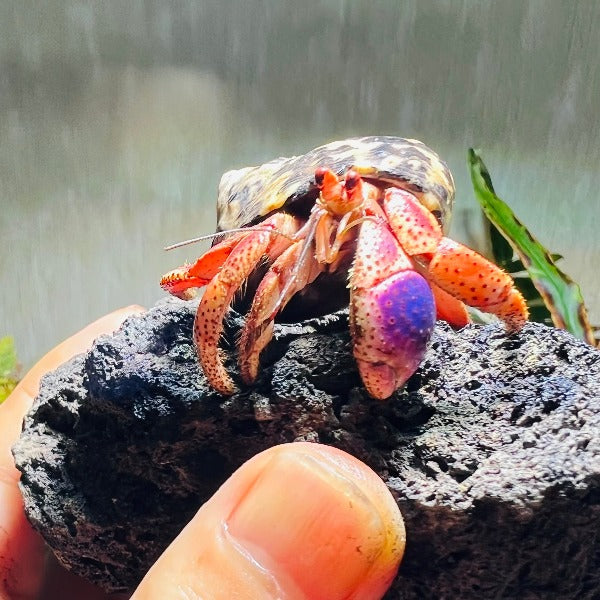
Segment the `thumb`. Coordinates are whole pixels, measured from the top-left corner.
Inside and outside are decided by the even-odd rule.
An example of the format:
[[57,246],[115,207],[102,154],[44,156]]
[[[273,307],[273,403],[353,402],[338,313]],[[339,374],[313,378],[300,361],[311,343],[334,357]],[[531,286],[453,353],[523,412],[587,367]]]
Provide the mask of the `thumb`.
[[354,457],[334,448],[310,443],[294,443],[274,447],[256,456],[243,465],[200,510],[149,571],[134,594],[132,600],[168,599],[181,597],[211,599],[246,598],[317,599],[376,599],[382,597],[394,578],[404,550],[405,532],[400,512],[389,490],[373,471]]

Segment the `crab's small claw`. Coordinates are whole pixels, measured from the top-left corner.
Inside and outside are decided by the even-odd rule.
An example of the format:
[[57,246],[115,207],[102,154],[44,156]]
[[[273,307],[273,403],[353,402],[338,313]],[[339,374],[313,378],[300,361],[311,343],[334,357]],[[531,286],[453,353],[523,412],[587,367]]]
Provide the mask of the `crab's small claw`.
[[362,224],[351,279],[350,323],[353,340],[353,350],[363,382],[370,395],[378,399],[386,399],[412,375],[423,358],[435,323],[436,313],[434,298],[428,283],[420,274],[413,270],[411,262],[387,227],[378,221],[368,220]]
[[199,258],[195,263],[172,270],[161,278],[160,285],[167,292],[177,297],[187,300],[195,296],[196,288],[205,287],[218,272],[235,247],[246,234],[236,234],[215,245]]

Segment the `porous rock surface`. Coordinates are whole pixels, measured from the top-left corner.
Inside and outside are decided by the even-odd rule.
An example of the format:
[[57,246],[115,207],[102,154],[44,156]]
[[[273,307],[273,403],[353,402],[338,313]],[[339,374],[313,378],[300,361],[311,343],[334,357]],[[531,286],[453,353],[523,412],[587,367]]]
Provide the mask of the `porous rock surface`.
[[[73,359],[43,379],[40,394],[25,421],[23,434],[14,449],[28,516],[67,567],[110,590],[132,590],[155,559],[200,506],[239,465],[258,452],[277,443],[306,440],[335,445],[364,460],[381,475],[397,499],[407,524],[407,551],[396,582],[386,597],[402,599],[590,599],[600,597],[600,353],[563,332],[529,323],[520,334],[507,337],[500,325],[470,326],[457,333],[438,323],[427,356],[404,390],[385,403],[369,399],[362,388],[352,358],[345,314],[337,315],[296,326],[280,326],[264,358],[265,365],[255,386],[225,398],[210,390],[198,367],[190,338],[195,304],[169,299],[142,315],[131,317],[115,335],[101,337],[90,352]],[[228,320],[229,338],[234,341],[239,319]]]

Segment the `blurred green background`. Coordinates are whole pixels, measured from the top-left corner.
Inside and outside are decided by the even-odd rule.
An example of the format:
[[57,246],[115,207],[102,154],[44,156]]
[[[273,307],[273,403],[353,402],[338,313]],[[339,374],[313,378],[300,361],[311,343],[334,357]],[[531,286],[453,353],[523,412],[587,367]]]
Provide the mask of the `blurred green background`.
[[163,245],[214,230],[214,206],[219,176],[226,170],[308,150],[314,146],[349,135],[390,134],[419,138],[434,148],[451,164],[458,190],[452,237],[478,245],[482,227],[467,174],[466,149],[473,144],[482,150],[498,192],[546,246],[566,257],[560,266],[580,283],[594,322],[600,322],[600,198],[600,43],[600,2],[545,0],[445,0],[199,1],[113,0],[109,2],[6,0],[0,3],[0,272],[0,335],[13,334],[20,359],[26,366],[67,335],[110,310],[128,303],[152,304],[163,294],[157,284],[162,273],[199,254],[201,246],[164,253]]

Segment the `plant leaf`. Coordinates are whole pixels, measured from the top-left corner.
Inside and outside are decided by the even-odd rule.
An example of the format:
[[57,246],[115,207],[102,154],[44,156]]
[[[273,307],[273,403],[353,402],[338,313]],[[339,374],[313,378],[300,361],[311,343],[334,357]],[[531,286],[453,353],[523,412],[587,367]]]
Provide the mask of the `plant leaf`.
[[9,336],[0,338],[0,377],[7,377],[13,375],[17,368],[17,358],[13,338]]
[[14,388],[18,382],[17,375],[17,370],[18,366],[16,352],[14,346],[14,342],[13,338],[9,336],[0,338],[0,402],[1,404]]
[[[479,154],[473,149],[468,150],[468,162],[475,195],[488,219],[498,230],[518,255],[532,282],[539,293],[551,316],[552,321],[556,327],[570,331],[573,335],[595,346],[595,340],[579,286],[557,267],[551,255],[533,236],[529,231],[517,218],[508,205],[495,194],[489,173]],[[502,262],[506,262],[507,250],[497,241],[499,248],[499,255]],[[533,318],[537,317],[536,306],[530,306]],[[515,282],[518,287],[518,277]]]

